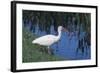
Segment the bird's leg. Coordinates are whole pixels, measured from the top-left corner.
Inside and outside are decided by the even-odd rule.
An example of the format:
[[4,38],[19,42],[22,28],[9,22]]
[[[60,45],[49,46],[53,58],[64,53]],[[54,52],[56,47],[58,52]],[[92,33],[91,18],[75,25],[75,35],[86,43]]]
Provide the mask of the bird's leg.
[[45,46],[43,49],[44,53],[48,52],[47,51],[47,48]]
[[48,54],[51,54],[49,45],[48,48]]

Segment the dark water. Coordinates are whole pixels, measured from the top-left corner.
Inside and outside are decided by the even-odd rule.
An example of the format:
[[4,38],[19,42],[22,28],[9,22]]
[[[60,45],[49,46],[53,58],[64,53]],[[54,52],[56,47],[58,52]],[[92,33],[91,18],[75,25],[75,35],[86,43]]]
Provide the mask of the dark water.
[[[79,39],[78,36],[77,36],[77,32],[75,32],[73,33],[76,34],[76,35],[73,35],[71,38],[69,37],[68,32],[62,32],[62,34],[60,40],[59,39],[58,43],[56,43],[49,47],[54,49],[53,50],[54,55],[58,56],[64,59],[75,60],[90,59],[91,57],[91,50],[89,45],[88,48],[84,48],[84,52],[81,52],[79,49],[77,53],[78,44],[79,40],[78,42]],[[39,36],[40,37],[46,35],[47,35],[46,31],[40,31],[39,27],[37,24],[34,29],[36,29],[32,32],[35,34]],[[58,32],[55,32],[54,27],[55,26],[51,25],[50,30],[50,34],[54,35]],[[80,35],[80,40],[83,36],[84,38],[85,33],[86,32],[81,32]],[[30,22],[29,24],[31,24]]]

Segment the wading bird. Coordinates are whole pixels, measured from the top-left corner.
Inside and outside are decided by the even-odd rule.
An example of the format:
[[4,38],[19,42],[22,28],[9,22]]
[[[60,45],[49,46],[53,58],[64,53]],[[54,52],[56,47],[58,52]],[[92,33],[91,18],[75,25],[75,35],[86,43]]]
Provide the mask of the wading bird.
[[37,38],[31,42],[34,44],[38,44],[41,45],[49,47],[48,48],[48,52],[50,55],[50,46],[55,43],[59,41],[61,36],[61,31],[64,31],[62,30],[66,31],[66,29],[61,26],[58,26],[58,35],[57,36],[55,35],[47,35]]

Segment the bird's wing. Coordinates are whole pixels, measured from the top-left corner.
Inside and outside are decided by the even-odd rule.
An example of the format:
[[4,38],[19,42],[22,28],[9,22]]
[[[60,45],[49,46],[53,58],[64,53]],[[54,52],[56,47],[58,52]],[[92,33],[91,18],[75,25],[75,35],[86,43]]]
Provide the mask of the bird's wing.
[[49,45],[54,43],[56,38],[56,36],[52,35],[48,35],[40,37],[33,41],[36,43],[42,45]]

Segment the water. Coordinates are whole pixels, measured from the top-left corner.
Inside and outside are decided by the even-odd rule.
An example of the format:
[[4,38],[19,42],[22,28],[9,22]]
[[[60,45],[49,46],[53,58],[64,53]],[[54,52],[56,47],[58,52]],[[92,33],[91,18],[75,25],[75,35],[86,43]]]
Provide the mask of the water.
[[[84,52],[82,53],[79,49],[78,52],[76,51],[78,47],[78,44],[79,40],[78,42],[79,38],[78,39],[77,35],[74,35],[70,38],[68,34],[68,32],[62,32],[62,34],[60,40],[56,43],[50,46],[51,49],[52,47],[53,51],[54,55],[55,55],[64,59],[72,60],[76,60],[89,59],[91,58],[91,52],[90,47],[86,48],[88,49],[84,48]],[[45,31],[41,31],[39,30],[39,26],[37,25],[35,26],[35,30],[36,31],[32,32],[40,37],[48,34],[45,33],[47,32]],[[57,32],[54,31],[54,27],[55,26],[51,25],[50,30],[50,34],[55,35]],[[85,34],[85,32],[81,32],[80,37],[81,39]],[[76,32],[73,34],[78,34]]]

